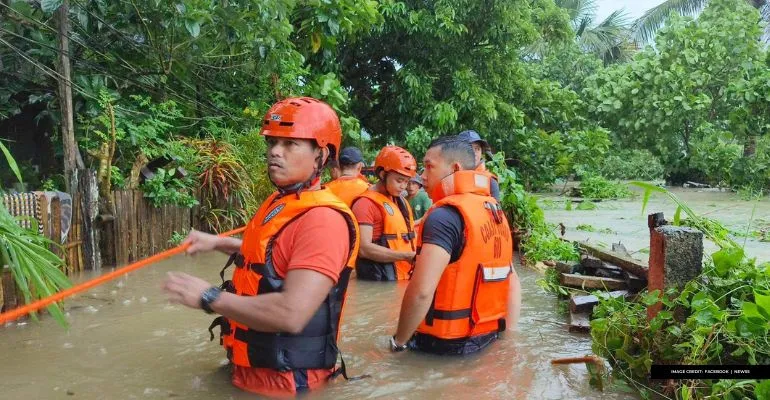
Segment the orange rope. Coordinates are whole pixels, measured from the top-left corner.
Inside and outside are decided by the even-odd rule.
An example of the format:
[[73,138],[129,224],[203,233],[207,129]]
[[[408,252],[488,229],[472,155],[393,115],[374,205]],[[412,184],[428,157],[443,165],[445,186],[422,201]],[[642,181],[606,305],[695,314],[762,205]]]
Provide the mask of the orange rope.
[[[27,305],[0,314],[0,325],[17,319],[25,315],[39,310],[51,304],[109,281],[123,275],[137,270],[156,262],[183,252],[189,247],[189,244],[177,246],[131,264],[101,276],[64,290],[48,297],[43,298]],[[243,232],[246,227],[242,227],[217,235],[220,236],[229,236]]]

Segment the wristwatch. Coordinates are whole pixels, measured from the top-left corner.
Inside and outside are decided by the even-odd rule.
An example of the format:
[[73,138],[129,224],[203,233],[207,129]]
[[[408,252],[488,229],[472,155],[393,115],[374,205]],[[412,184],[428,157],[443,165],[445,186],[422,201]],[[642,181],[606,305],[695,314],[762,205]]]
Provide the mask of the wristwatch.
[[399,352],[407,350],[408,346],[406,343],[402,345],[397,345],[395,338],[395,336],[391,336],[390,341],[390,346],[391,352]]
[[211,314],[215,312],[210,308],[210,304],[217,300],[221,293],[221,288],[213,286],[206,290],[201,294],[200,303],[201,308],[207,313]]

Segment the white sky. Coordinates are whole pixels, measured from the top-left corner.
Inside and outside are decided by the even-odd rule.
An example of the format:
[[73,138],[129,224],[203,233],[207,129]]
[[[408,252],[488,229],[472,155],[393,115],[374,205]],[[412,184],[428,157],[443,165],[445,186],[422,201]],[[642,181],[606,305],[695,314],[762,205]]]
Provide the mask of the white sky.
[[665,0],[597,0],[598,5],[596,18],[593,23],[597,23],[601,21],[614,11],[622,8],[625,9],[627,15],[630,21],[634,21],[643,15],[645,11],[656,6]]

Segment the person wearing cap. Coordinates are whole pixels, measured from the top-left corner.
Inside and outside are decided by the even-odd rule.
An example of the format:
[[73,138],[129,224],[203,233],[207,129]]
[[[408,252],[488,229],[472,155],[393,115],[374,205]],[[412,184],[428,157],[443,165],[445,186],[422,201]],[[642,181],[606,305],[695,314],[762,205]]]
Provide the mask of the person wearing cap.
[[361,246],[356,264],[357,279],[384,281],[405,280],[410,278],[416,249],[414,223],[411,208],[401,192],[405,190],[410,179],[416,175],[416,161],[410,153],[398,146],[386,146],[380,151],[375,160],[375,172],[379,181],[353,201],[352,210],[358,222],[361,235]]
[[331,174],[334,179],[325,185],[330,190],[349,206],[351,206],[353,200],[367,190],[370,186],[367,180],[361,173],[364,164],[363,156],[360,150],[355,147],[346,147],[341,151],[338,163],[336,168],[332,168]]
[[408,201],[413,212],[413,217],[416,225],[430,207],[432,203],[429,197],[423,188],[423,183],[422,179],[418,174],[409,181],[407,188],[407,194],[406,198]]
[[[484,154],[491,154],[491,147],[487,141],[482,138],[475,130],[467,130],[458,134],[458,138],[470,144],[473,148],[477,170],[486,171],[486,166],[483,159]],[[500,201],[500,194],[499,183],[496,176],[493,175],[493,178],[490,182],[490,190],[491,194],[496,200]]]
[[[282,100],[269,109],[263,121],[261,133],[267,141],[267,175],[277,190],[265,200],[245,229],[242,239],[221,237],[193,230],[184,241],[188,254],[217,251],[231,255],[226,267],[235,264],[232,279],[215,286],[199,278],[179,272],[170,273],[163,287],[172,302],[219,315],[209,329],[221,326],[220,340],[233,367],[231,382],[243,390],[267,396],[291,396],[321,387],[340,373],[346,376],[344,362],[337,368],[340,320],[348,282],[358,250],[359,238],[358,227],[348,206],[320,184],[320,176],[327,160],[335,159],[342,139],[339,117],[329,105],[313,98],[301,97]],[[225,277],[224,268],[219,276]]]
[[423,158],[425,169],[422,176],[426,189],[434,203],[423,219],[414,271],[403,297],[396,333],[390,340],[390,349],[394,352],[411,350],[442,355],[464,355],[481,351],[498,339],[502,331],[515,329],[519,316],[521,297],[520,283],[513,267],[513,240],[508,222],[500,204],[489,193],[491,174],[478,170],[472,149],[468,142],[454,135],[433,140]]

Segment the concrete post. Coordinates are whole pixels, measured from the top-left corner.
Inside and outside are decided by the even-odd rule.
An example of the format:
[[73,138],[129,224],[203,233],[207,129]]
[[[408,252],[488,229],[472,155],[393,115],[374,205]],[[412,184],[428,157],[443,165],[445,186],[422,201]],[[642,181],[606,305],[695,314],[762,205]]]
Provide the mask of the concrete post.
[[[669,288],[682,289],[685,284],[700,275],[702,270],[703,246],[703,233],[695,229],[679,226],[667,225],[662,213],[648,215],[648,225],[650,229],[650,249],[648,287],[648,291],[660,290],[661,295]],[[648,319],[652,319],[662,309],[662,303],[648,307]]]

